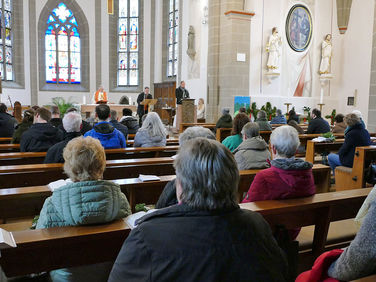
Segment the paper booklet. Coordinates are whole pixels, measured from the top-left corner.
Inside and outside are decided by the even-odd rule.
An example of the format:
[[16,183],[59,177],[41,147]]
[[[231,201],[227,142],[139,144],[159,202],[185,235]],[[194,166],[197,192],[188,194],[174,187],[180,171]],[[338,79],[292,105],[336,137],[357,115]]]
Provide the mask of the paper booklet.
[[63,179],[62,179],[52,182],[48,184],[49,189],[53,192],[57,189],[68,184],[72,183],[72,182],[69,178],[65,180]]
[[128,224],[128,226],[132,229],[133,229],[137,226],[136,221],[141,218],[147,214],[152,213],[158,210],[156,209],[150,209],[149,211],[145,212],[146,211],[141,211],[130,215],[123,220]]
[[12,233],[0,228],[0,249],[5,249],[11,247],[17,247],[17,246],[13,237]]
[[143,182],[150,181],[157,181],[161,179],[157,176],[153,175],[144,175],[140,174],[138,178]]

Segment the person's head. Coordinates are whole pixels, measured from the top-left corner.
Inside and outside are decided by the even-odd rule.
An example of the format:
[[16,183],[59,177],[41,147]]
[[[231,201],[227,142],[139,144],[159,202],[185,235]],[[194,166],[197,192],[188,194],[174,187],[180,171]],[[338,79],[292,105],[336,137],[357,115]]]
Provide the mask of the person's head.
[[282,111],[279,109],[276,110],[276,115],[278,116],[282,116]]
[[110,113],[110,119],[113,120],[117,120],[118,119],[116,110],[111,110]]
[[300,142],[297,130],[293,127],[288,125],[284,125],[286,126],[281,126],[273,130],[273,131],[270,137],[271,148],[272,148],[273,159],[278,158],[290,158],[295,155],[296,151],[300,144]]
[[293,110],[290,110],[288,114],[290,118],[296,115],[296,114],[295,110],[291,109]]
[[266,119],[267,117],[267,115],[265,111],[263,110],[259,110],[261,111],[258,111],[257,115],[257,119]]
[[14,107],[19,106],[21,106],[21,103],[19,101],[15,101],[14,103]]
[[178,201],[194,209],[201,210],[210,210],[227,209],[237,207],[237,192],[239,180],[239,170],[232,154],[225,146],[216,141],[205,138],[198,138],[187,141],[180,149],[178,155],[174,162],[174,166],[176,171],[176,192]]
[[16,101],[14,104],[13,111],[13,115],[18,122],[21,122],[22,120],[22,107],[20,102]]
[[80,112],[76,109],[78,108],[72,107],[70,108],[68,108],[66,112],[67,113],[71,112],[75,112],[79,113]]
[[87,181],[94,180],[98,180],[103,178],[103,173],[105,169],[106,165],[106,158],[104,149],[101,144],[100,141],[91,137],[78,137],[71,140],[64,149],[63,156],[65,161],[64,166],[64,171],[73,182]]
[[32,109],[28,109],[24,111],[23,116],[22,123],[33,123],[34,119],[34,117],[35,111]]
[[148,88],[150,87],[145,87],[144,89],[144,93],[147,94],[149,94],[150,89]]
[[35,111],[38,111],[36,110],[40,108],[40,107],[36,105],[35,105],[31,107],[33,108],[32,109]]
[[204,138],[215,140],[216,138],[212,131],[211,131],[207,128],[206,128],[199,126],[196,126],[192,127],[188,127],[179,137],[179,145],[182,146],[188,141],[193,139],[201,137]]
[[312,118],[321,118],[321,111],[315,108],[315,109],[312,110]]
[[103,92],[104,90],[104,89],[103,85],[100,85],[98,90],[99,92]]
[[344,115],[342,114],[337,114],[334,119],[336,123],[342,123],[344,120]]
[[325,40],[330,41],[331,41],[332,37],[332,35],[331,34],[327,34],[325,37]]
[[222,115],[228,115],[230,111],[229,108],[223,108],[222,111]]
[[62,119],[63,127],[66,132],[80,132],[80,131],[82,127],[82,119],[81,115],[76,112],[70,112],[65,114],[63,120]]
[[250,121],[249,117],[245,114],[244,113],[240,113],[236,115],[233,121],[232,135],[233,135],[241,134],[243,127],[246,123],[250,122]]
[[127,108],[124,108],[122,111],[123,116],[132,116],[132,110]]
[[104,104],[99,104],[101,105],[96,106],[95,111],[97,116],[100,121],[107,121],[110,116],[110,107],[108,105]]
[[198,104],[201,105],[205,104],[204,103],[204,99],[203,98],[199,98]]
[[273,27],[272,32],[272,34],[275,34],[273,35],[278,34],[278,30],[277,27]]
[[353,110],[352,113],[357,115],[359,118],[359,119],[363,119],[362,114],[359,110]]
[[50,109],[52,117],[53,118],[60,118],[60,111],[58,107],[54,105],[53,106],[52,105]]
[[146,130],[147,130],[150,136],[166,136],[166,131],[162,122],[158,114],[154,112],[149,112],[151,113],[148,113],[145,119],[142,123],[142,125],[141,129]]
[[239,112],[240,113],[246,113],[246,108],[244,107],[240,107]]
[[260,129],[258,124],[253,122],[249,122],[244,125],[242,130],[241,132],[244,140],[255,137],[259,136],[259,131]]
[[7,107],[4,103],[0,103],[0,113],[6,113],[7,111]]
[[183,88],[185,88],[185,81],[181,81],[180,86]]
[[353,113],[350,113],[345,116],[344,120],[347,126],[351,127],[359,123],[360,123],[360,119],[359,116]]
[[46,123],[50,121],[51,119],[51,112],[47,109],[43,107],[41,107],[37,109],[34,117],[34,123]]

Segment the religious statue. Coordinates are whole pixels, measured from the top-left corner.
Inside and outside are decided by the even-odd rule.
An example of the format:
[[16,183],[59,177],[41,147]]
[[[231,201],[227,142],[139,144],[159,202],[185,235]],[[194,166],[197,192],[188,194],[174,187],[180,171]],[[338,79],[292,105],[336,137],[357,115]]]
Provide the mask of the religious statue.
[[279,68],[279,61],[281,54],[281,50],[282,40],[278,33],[278,30],[275,26],[272,30],[272,33],[266,46],[266,50],[269,54],[269,57],[267,63],[267,68],[269,72],[273,72],[277,73]]
[[322,43],[322,55],[320,67],[319,72],[320,75],[326,75],[331,73],[331,64],[332,48],[332,44],[331,39],[332,41],[332,36],[331,34],[327,34],[324,41]]
[[192,25],[189,27],[188,40],[188,46],[187,53],[191,60],[195,60],[194,59],[196,53],[194,44],[195,42],[195,33],[194,28]]

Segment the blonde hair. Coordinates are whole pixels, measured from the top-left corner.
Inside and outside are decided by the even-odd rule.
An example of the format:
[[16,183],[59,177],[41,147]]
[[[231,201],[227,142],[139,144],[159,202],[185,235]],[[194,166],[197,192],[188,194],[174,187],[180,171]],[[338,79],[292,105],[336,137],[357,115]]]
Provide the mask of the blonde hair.
[[141,129],[143,130],[147,130],[149,135],[152,137],[153,136],[166,136],[167,134],[163,124],[158,114],[154,112],[149,112],[151,113],[148,113],[144,121],[143,121]]
[[65,161],[64,166],[64,170],[65,172],[73,182],[85,181],[102,179],[103,175],[106,165],[106,158],[104,149],[101,144],[100,141],[91,137],[78,137],[71,140],[67,145],[64,150],[63,155]]

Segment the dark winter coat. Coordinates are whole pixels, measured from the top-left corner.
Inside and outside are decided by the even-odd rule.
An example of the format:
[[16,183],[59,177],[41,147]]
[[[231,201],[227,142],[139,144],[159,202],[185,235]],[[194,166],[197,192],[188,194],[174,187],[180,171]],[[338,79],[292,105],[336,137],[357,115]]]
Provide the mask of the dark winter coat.
[[62,119],[60,118],[52,118],[50,121],[50,122],[54,127],[59,128],[59,126],[63,125],[62,124]]
[[128,134],[136,134],[139,128],[140,128],[139,123],[139,122],[135,117],[131,116],[124,116],[120,119],[120,123],[128,128]]
[[180,204],[148,214],[139,220],[137,228],[133,229],[123,245],[113,267],[109,278],[109,282],[126,281],[263,281],[286,281],[286,274],[287,264],[283,254],[272,235],[269,225],[260,214],[235,207],[230,209],[209,211],[195,210],[184,204]]
[[12,137],[14,132],[15,127],[17,123],[13,116],[12,116],[7,113],[0,113],[0,137]]
[[166,184],[161,195],[160,196],[156,204],[155,208],[158,209],[159,209],[171,206],[177,204],[178,202],[176,195],[176,179],[174,179]]
[[50,148],[48,150],[46,156],[44,160],[44,163],[64,163],[63,152],[64,149],[69,142],[70,141],[75,138],[82,135],[81,134],[80,132],[70,132],[65,134],[64,140],[58,143],[57,143]]
[[316,118],[311,120],[309,123],[307,131],[307,134],[319,134],[326,133],[331,131],[329,123],[327,121],[320,117],[321,118]]
[[216,128],[232,128],[233,124],[233,122],[232,118],[230,114],[223,114],[218,120],[216,124]]
[[63,139],[63,133],[49,123],[36,123],[31,126],[28,130],[24,132],[21,138],[20,147],[20,152],[46,152],[50,147],[59,142]]
[[349,128],[345,136],[345,140],[338,153],[340,161],[343,166],[349,167],[353,167],[353,161],[356,147],[363,146],[369,146],[371,143],[370,136],[368,132],[361,123],[359,123]]
[[128,128],[122,124],[120,123],[116,120],[111,120],[110,123],[118,130],[122,133],[123,133],[124,136],[127,141],[128,132]]
[[12,140],[11,143],[14,144],[20,144],[21,138],[21,137],[25,131],[27,131],[33,124],[33,122],[29,122],[27,123],[23,122],[18,125],[17,126],[13,134]]

